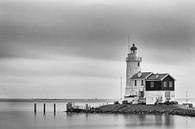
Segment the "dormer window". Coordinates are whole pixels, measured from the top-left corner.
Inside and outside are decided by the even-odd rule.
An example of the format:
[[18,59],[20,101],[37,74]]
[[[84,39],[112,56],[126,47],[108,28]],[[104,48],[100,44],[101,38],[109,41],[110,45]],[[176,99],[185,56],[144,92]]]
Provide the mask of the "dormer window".
[[140,66],[140,62],[138,62],[137,66],[138,64],[138,68]]
[[139,79],[142,75],[141,71],[139,71],[137,75],[137,76]]
[[135,87],[137,84],[137,80],[135,80],[134,83]]

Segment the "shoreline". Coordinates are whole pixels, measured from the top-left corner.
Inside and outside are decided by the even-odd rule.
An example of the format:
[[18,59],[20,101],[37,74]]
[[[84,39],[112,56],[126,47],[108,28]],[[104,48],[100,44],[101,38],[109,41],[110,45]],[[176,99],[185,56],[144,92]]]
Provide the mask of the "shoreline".
[[68,99],[58,99],[52,98],[54,99],[48,98],[50,99],[46,98],[42,98],[26,99],[10,98],[6,99],[8,98],[0,98],[0,102],[112,102],[118,100],[116,99],[95,99],[97,98],[93,99],[76,99],[72,98]]
[[139,105],[121,104],[111,104],[107,105],[101,106],[97,108],[92,108],[88,110],[84,109],[73,109],[70,111],[66,111],[69,112],[74,112],[78,113],[82,112],[89,113],[113,113],[130,114],[162,114],[173,115],[188,116],[195,117],[195,108],[185,108],[184,106],[180,105]]

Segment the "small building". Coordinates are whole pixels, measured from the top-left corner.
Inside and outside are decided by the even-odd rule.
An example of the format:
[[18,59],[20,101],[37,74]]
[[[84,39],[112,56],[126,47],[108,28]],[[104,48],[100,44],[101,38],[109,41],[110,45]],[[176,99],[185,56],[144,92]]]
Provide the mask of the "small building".
[[140,103],[152,104],[159,103],[167,101],[172,100],[174,99],[175,83],[175,79],[170,75],[168,73],[164,74],[158,74],[160,73],[155,74],[151,72],[141,72],[141,64],[142,58],[137,55],[137,48],[134,43],[130,49],[130,53],[128,53],[128,55],[126,59],[127,64],[126,73],[126,83],[125,94],[124,99],[135,104],[138,103],[142,102]]
[[175,84],[175,79],[168,74],[160,74],[156,73],[158,74],[153,74],[149,76],[146,80],[146,103],[148,104],[161,103],[163,102],[172,100],[174,98]]

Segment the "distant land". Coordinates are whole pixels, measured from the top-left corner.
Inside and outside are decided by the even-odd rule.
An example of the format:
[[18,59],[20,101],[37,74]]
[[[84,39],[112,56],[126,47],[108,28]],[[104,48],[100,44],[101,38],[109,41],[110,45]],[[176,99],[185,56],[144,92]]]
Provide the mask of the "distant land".
[[[65,102],[108,102],[110,103],[116,101],[122,101],[119,99],[100,99],[96,98],[92,99],[82,99],[72,98],[66,99],[68,98],[63,99],[47,98],[35,98],[31,99],[21,98],[0,98],[0,102],[57,102],[55,103],[60,102],[58,103]],[[195,98],[175,98],[175,100],[179,102],[179,103],[188,102],[193,103],[195,106]]]
[[113,102],[118,100],[120,99],[95,99],[97,98],[93,99],[49,99],[45,98],[29,99],[13,98],[0,98],[0,102]]

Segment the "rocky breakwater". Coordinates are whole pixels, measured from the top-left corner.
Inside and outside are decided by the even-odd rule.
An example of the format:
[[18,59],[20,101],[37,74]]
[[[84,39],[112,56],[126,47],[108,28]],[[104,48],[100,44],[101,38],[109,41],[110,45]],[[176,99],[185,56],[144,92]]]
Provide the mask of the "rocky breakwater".
[[97,108],[92,112],[103,113],[120,113],[137,114],[164,114],[177,115],[190,116],[194,116],[195,118],[195,108],[184,108],[180,105],[148,105],[144,105],[122,104],[109,104],[111,105],[107,105],[101,106]]

